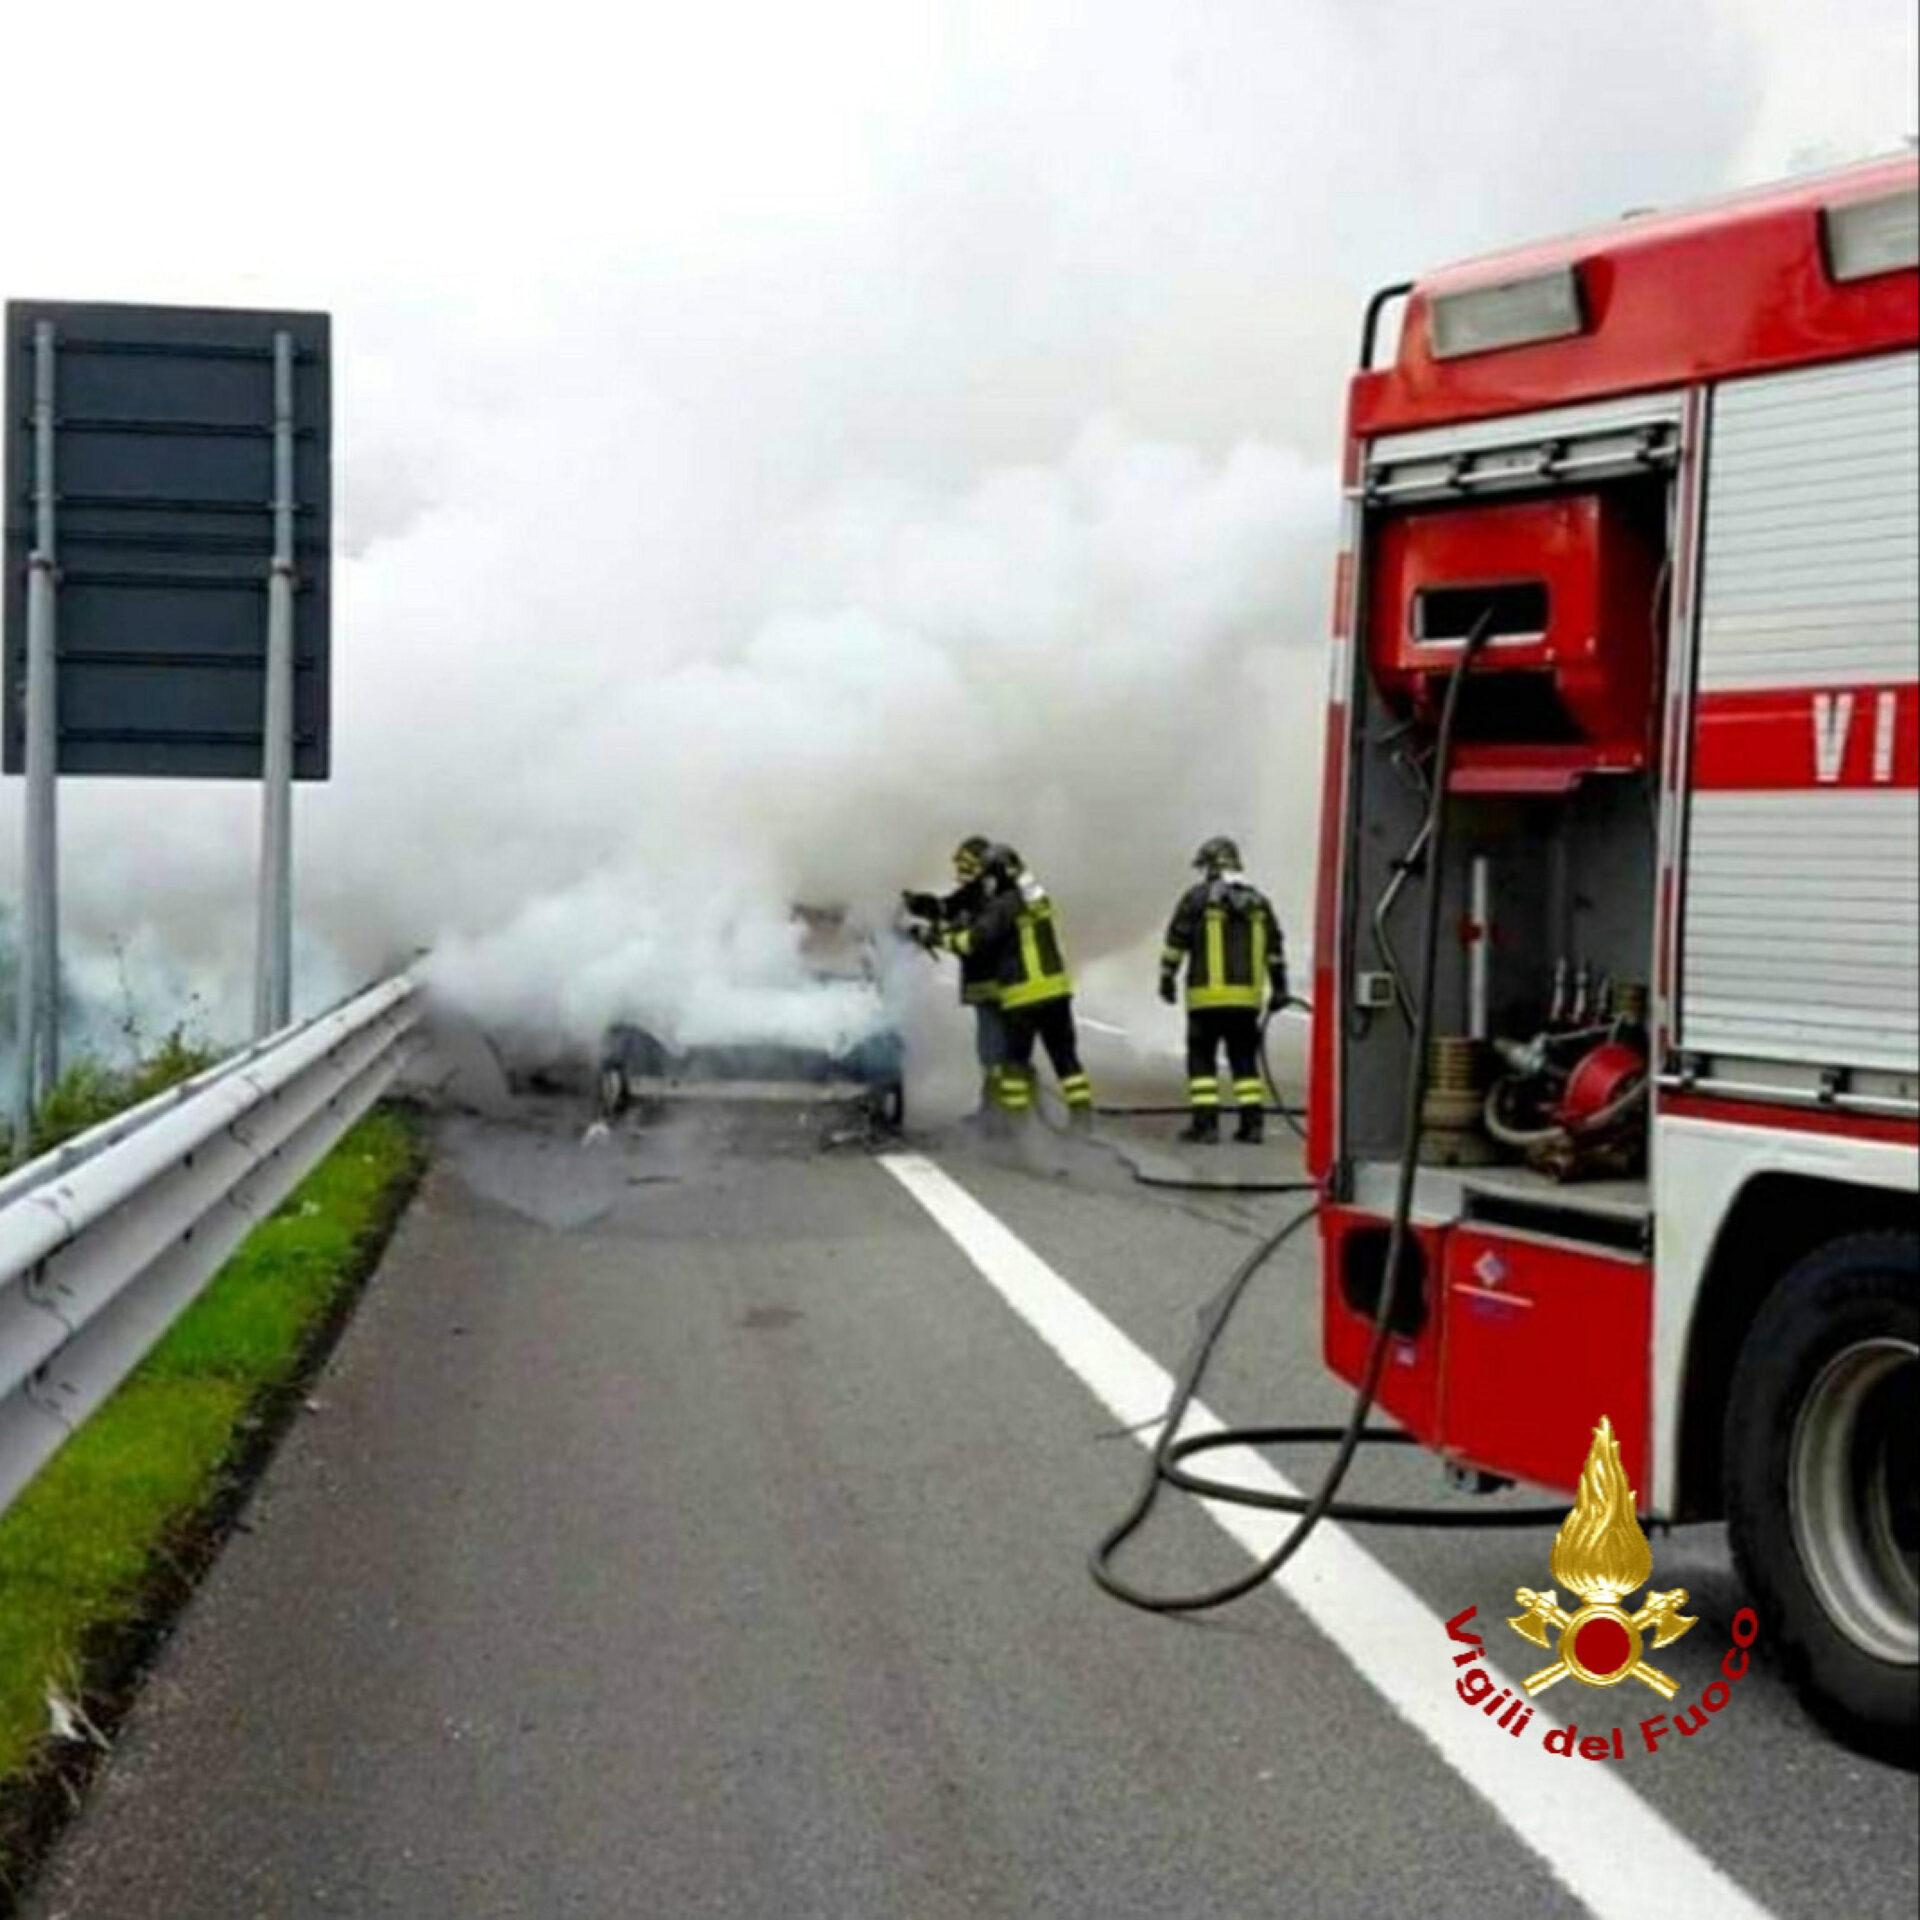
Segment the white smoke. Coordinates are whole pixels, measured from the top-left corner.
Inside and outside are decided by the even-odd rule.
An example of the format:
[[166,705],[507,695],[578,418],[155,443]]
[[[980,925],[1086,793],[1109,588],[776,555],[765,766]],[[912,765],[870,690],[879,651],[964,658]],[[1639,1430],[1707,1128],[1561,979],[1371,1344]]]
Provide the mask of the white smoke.
[[[579,1044],[620,1013],[696,1038],[845,1017],[844,995],[807,1002],[792,903],[839,903],[881,924],[901,884],[938,885],[962,833],[1010,838],[1054,889],[1094,1016],[1146,1029],[1154,938],[1198,838],[1233,831],[1305,958],[1342,389],[1366,292],[1436,259],[1718,187],[1751,160],[1768,48],[1719,0],[1626,0],[1600,14],[1499,1],[1431,10],[1360,0],[1228,0],[1197,10],[1126,0],[708,7],[569,17],[558,0],[536,35],[464,25],[456,54],[429,10],[340,8],[297,48],[304,89],[352,125],[282,144],[283,102],[241,80],[272,65],[277,26],[251,9],[169,8],[166,34],[213,15],[245,31],[157,104],[131,81],[100,106],[147,170],[135,204],[121,163],[67,169],[57,210],[11,201],[1,255],[10,294],[328,305],[337,315],[336,777],[297,804],[303,1005],[428,947],[443,988],[490,1022]],[[250,791],[69,782],[63,797],[68,950],[109,1001],[124,970],[151,1025],[195,982],[217,1030],[245,1021],[256,803]],[[0,862],[17,857],[17,803],[0,802]],[[29,93],[10,109],[24,151],[43,105]],[[1777,142],[1829,136],[1811,119],[1777,128]],[[915,1005],[944,996],[917,962]]]
[[1085,953],[1125,944],[1141,934],[1141,897],[1172,896],[1195,834],[1217,818],[1248,831],[1275,716],[1256,663],[1286,645],[1311,658],[1315,591],[1337,500],[1333,475],[1277,449],[1243,446],[1215,460],[1097,426],[1052,466],[999,470],[951,497],[901,484],[847,485],[742,550],[765,611],[732,638],[690,655],[680,630],[572,625],[563,654],[505,598],[490,615],[463,608],[472,642],[521,694],[508,707],[465,711],[452,734],[485,771],[463,794],[460,857],[435,876],[408,872],[406,906],[464,934],[442,946],[435,977],[491,1021],[515,1012],[579,1041],[623,1009],[683,1037],[748,1037],[783,1005],[801,1022],[835,1015],[765,991],[799,976],[790,902],[844,904],[869,925],[885,926],[901,884],[942,885],[952,844],[972,830],[1015,841],[1054,883],[1070,935]]

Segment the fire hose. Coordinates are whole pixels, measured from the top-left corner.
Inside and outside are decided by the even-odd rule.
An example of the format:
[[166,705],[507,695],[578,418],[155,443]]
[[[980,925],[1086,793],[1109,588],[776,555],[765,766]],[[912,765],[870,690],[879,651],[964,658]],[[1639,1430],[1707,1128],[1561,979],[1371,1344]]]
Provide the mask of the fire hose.
[[[1383,1375],[1404,1264],[1423,1129],[1422,1115],[1436,980],[1448,819],[1447,788],[1461,687],[1490,632],[1490,609],[1469,633],[1447,687],[1436,738],[1427,824],[1423,832],[1426,871],[1418,978],[1400,1160],[1383,1274],[1365,1361],[1344,1426],[1248,1426],[1179,1439],[1179,1430],[1223,1333],[1253,1277],[1319,1212],[1319,1200],[1300,1209],[1247,1255],[1203,1315],[1201,1329],[1178,1371],[1138,1492],[1127,1509],[1097,1542],[1088,1561],[1093,1579],[1110,1595],[1141,1610],[1164,1614],[1198,1612],[1225,1604],[1265,1585],[1295,1556],[1323,1519],[1384,1526],[1516,1528],[1560,1523],[1565,1508],[1503,1508],[1490,1513],[1341,1501],[1336,1497],[1362,1444],[1411,1444],[1410,1434],[1367,1426]],[[1149,1593],[1126,1580],[1113,1567],[1118,1552],[1145,1524],[1165,1485],[1215,1500],[1298,1516],[1282,1541],[1249,1571],[1214,1589],[1183,1595]],[[1207,1478],[1182,1465],[1198,1453],[1231,1447],[1257,1448],[1335,1442],[1336,1454],[1311,1495],[1267,1493]]]
[[[1268,1033],[1274,1019],[1292,1007],[1311,1012],[1311,1003],[1297,995],[1290,995],[1270,1003],[1262,1015],[1259,1028],[1258,1058],[1267,1097],[1262,1110],[1279,1116],[1296,1136],[1304,1140],[1303,1107],[1287,1101],[1272,1068],[1268,1048]],[[1191,1106],[1166,1103],[1131,1104],[1102,1102],[1095,1105],[1095,1114],[1106,1117],[1171,1117],[1190,1115]]]
[[1580,1121],[1564,1121],[1537,1128],[1519,1128],[1506,1121],[1499,1109],[1500,1085],[1488,1092],[1483,1117],[1488,1134],[1499,1143],[1517,1151],[1530,1152],[1608,1134],[1647,1102],[1650,1084],[1644,1075],[1633,1080],[1615,1100]]

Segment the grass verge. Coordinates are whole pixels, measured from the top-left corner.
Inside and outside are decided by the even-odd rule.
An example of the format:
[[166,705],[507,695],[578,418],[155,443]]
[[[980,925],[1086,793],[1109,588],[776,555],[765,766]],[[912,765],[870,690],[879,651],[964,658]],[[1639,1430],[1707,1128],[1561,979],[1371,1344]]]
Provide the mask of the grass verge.
[[99,1748],[88,1740],[49,1739],[49,1691],[84,1713],[83,1726],[110,1730],[168,1623],[215,1552],[313,1370],[317,1369],[416,1183],[425,1157],[419,1126],[400,1109],[379,1109],[356,1125],[274,1216],[253,1232],[151,1354],[0,1519],[0,1915],[66,1811]]

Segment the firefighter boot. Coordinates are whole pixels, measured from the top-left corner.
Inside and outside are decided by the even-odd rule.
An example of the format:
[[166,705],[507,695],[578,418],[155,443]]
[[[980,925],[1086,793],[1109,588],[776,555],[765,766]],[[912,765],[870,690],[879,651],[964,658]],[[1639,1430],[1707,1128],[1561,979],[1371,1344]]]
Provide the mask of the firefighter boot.
[[1001,1068],[998,1075],[995,1138],[1011,1138],[1030,1120],[1035,1100],[1036,1086],[1031,1069],[1008,1065]]
[[1187,1126],[1176,1136],[1181,1142],[1214,1144],[1219,1142],[1219,1118],[1217,1110],[1209,1108],[1194,1109]]
[[1242,1108],[1238,1115],[1235,1137],[1237,1143],[1262,1145],[1265,1136],[1264,1113],[1260,1107]]

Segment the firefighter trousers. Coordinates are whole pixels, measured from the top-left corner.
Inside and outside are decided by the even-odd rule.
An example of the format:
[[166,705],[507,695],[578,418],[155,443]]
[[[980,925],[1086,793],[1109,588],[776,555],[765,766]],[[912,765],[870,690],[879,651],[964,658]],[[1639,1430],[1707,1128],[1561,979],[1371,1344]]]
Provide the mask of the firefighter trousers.
[[1004,1062],[1006,1056],[1005,1017],[997,1001],[972,1002],[975,1019],[976,1058],[984,1075],[991,1076]]
[[1069,1109],[1090,1111],[1094,1100],[1090,1081],[1079,1060],[1071,995],[1064,995],[1035,1005],[1004,1010],[1006,1054],[1000,1077],[1000,1100],[1009,1112],[1020,1113],[1031,1109],[1036,1094],[1033,1062],[1036,1043],[1044,1045]]
[[1222,1103],[1223,1084],[1217,1076],[1218,1055],[1224,1047],[1230,1068],[1233,1104],[1241,1110],[1262,1108],[1266,1096],[1260,1061],[1260,1015],[1257,1008],[1189,1008],[1187,1019],[1187,1045],[1190,1105],[1197,1111],[1215,1111]]
[[975,1036],[976,1056],[981,1073],[981,1111],[985,1113],[1000,1104],[1000,1083],[1007,1056],[1005,1016],[997,1001],[970,1002],[975,1018]]

